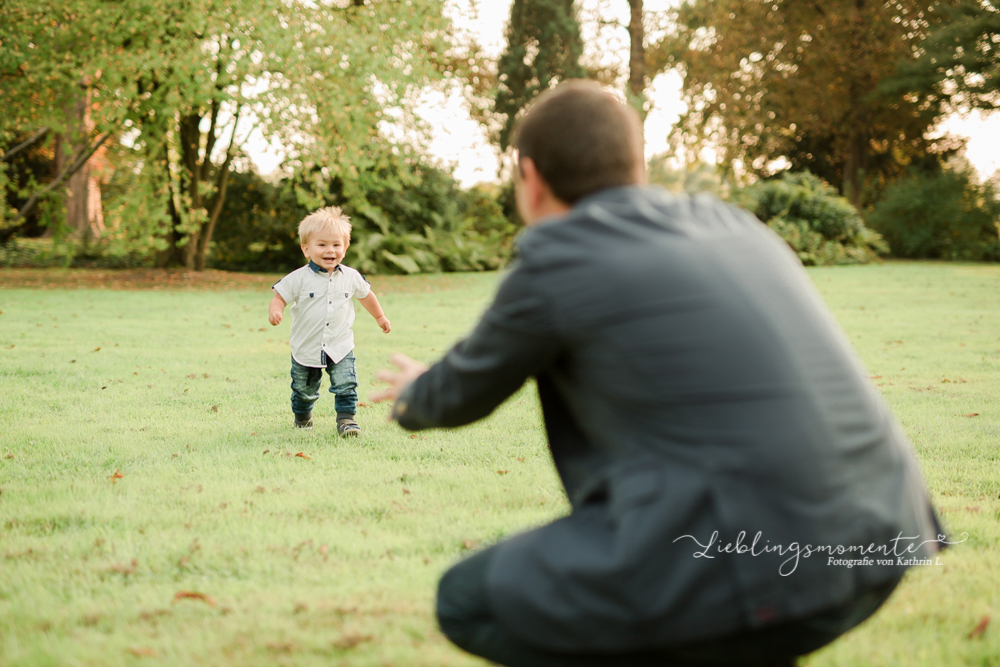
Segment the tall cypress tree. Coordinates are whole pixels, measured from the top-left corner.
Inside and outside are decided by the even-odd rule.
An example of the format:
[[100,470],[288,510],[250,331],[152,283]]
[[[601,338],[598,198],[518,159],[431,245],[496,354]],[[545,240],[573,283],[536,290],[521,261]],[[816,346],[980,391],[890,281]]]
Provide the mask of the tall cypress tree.
[[587,76],[585,70],[579,63],[583,48],[574,0],[514,0],[505,33],[507,46],[498,63],[498,86],[495,102],[495,111],[504,118],[499,134],[500,149],[507,150],[517,115],[536,95],[562,80]]

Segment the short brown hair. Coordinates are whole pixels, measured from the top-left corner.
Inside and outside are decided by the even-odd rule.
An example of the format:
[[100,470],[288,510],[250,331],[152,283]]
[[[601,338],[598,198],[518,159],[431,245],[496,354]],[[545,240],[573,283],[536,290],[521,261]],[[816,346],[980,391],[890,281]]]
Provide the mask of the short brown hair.
[[314,234],[323,231],[329,231],[341,235],[346,243],[350,242],[352,227],[349,217],[343,214],[340,207],[330,206],[318,210],[305,217],[299,225],[298,230],[301,245],[307,245]]
[[572,205],[582,198],[603,189],[644,182],[644,165],[642,123],[637,112],[600,88],[596,83],[584,80],[570,80],[542,93],[517,125],[513,143],[520,157],[530,157],[557,199]]

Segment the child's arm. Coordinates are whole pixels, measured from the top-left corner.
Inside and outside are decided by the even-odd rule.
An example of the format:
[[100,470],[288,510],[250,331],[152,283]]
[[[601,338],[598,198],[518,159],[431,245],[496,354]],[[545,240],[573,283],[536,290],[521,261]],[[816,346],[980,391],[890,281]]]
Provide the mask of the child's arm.
[[283,313],[286,303],[282,297],[275,291],[272,299],[269,305],[269,322],[273,325],[277,325],[282,321]]
[[388,333],[391,329],[391,323],[385,315],[373,291],[370,291],[366,297],[358,299],[360,302],[369,313],[376,319],[376,323],[380,326],[384,333]]

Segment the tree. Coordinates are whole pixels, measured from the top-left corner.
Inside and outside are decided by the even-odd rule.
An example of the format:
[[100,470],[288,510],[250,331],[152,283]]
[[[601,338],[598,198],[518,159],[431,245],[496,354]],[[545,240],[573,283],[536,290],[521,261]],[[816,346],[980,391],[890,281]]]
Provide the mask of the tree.
[[920,45],[919,58],[900,61],[898,74],[885,83],[884,89],[889,93],[912,92],[928,97],[950,98],[952,105],[991,111],[1000,109],[1000,6],[985,0],[964,0],[957,5],[940,4],[936,9],[945,19]]
[[692,0],[674,11],[675,33],[650,56],[655,63],[682,68],[685,75],[684,96],[689,109],[682,117],[673,141],[692,153],[709,143],[717,148],[722,163],[731,170],[738,161],[747,172],[763,176],[772,173],[771,161],[784,156],[795,170],[809,170],[834,184],[857,207],[867,202],[873,192],[904,173],[908,164],[930,159],[960,145],[950,138],[936,142],[924,136],[943,112],[941,96],[884,92],[879,86],[894,73],[897,60],[913,57],[926,35],[944,19],[933,0],[900,0],[888,4],[871,0],[831,0],[827,2],[793,2],[777,0]]
[[574,0],[513,0],[510,16],[505,32],[507,45],[499,60],[495,112],[503,119],[497,140],[502,150],[506,150],[510,143],[513,128],[519,113],[540,93],[562,80],[584,77],[586,73],[579,63],[583,49]]
[[[12,25],[10,57],[0,61],[5,101],[11,101],[19,135],[27,127],[59,124],[68,84],[89,76],[94,133],[117,131],[130,147],[132,168],[142,171],[144,185],[135,192],[145,203],[124,209],[147,211],[149,233],[159,239],[160,263],[202,270],[224,200],[230,172],[239,157],[241,144],[254,131],[285,146],[291,166],[307,168],[317,164],[328,174],[343,175],[346,185],[377,158],[371,146],[385,139],[379,133],[385,107],[406,107],[407,91],[439,76],[429,56],[449,49],[449,24],[442,12],[442,0],[411,0],[397,3],[349,0],[332,3],[291,3],[280,0],[137,0],[128,4],[106,0],[62,0],[42,7],[20,0],[0,5],[0,24]],[[12,128],[0,127],[0,140],[15,134]]]

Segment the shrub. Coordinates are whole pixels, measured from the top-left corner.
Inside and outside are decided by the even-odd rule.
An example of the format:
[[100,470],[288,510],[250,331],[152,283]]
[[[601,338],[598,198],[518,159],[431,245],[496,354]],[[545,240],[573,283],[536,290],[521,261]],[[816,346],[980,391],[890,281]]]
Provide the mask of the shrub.
[[216,230],[208,263],[217,268],[252,271],[288,271],[303,263],[296,225],[306,214],[322,206],[339,205],[352,220],[352,242],[345,262],[366,274],[488,270],[505,265],[517,227],[506,219],[495,195],[479,188],[462,190],[448,172],[423,162],[409,163],[391,153],[351,183],[325,177],[320,169],[308,170],[271,185],[254,173],[232,173],[226,201]]
[[931,258],[953,260],[1000,261],[1000,238],[997,225],[1000,221],[1000,204],[996,182],[977,183],[971,179],[968,169],[961,171],[946,169],[936,173],[914,172],[888,187],[869,217],[869,223],[885,237],[894,256],[910,258]]
[[867,227],[855,208],[832,187],[808,172],[791,173],[786,171],[780,177],[759,182],[734,192],[731,198],[734,202],[746,208],[780,235],[791,247],[805,265],[852,264],[872,262],[889,249],[878,233]]

